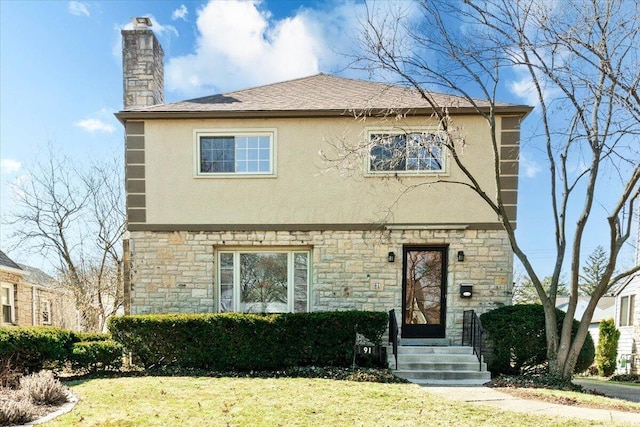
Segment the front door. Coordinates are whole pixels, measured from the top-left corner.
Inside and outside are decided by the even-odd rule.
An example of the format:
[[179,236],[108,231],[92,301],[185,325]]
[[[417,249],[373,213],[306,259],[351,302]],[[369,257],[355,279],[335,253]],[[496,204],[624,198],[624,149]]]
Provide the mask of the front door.
[[445,338],[446,294],[446,281],[447,249],[443,247],[413,247],[403,248],[403,302],[402,338]]

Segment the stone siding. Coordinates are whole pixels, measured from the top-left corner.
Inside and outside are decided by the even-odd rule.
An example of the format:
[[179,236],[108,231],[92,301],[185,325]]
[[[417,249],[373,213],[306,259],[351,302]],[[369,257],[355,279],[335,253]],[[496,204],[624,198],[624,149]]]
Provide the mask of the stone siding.
[[[310,294],[311,311],[346,310],[402,311],[402,254],[404,245],[448,246],[447,307],[447,337],[455,343],[460,342],[463,310],[473,309],[480,313],[510,303],[512,284],[512,253],[505,231],[485,230],[450,230],[331,231],[169,232],[131,232],[131,314],[216,312],[217,308],[216,271],[216,250],[242,248],[275,248],[279,247],[308,249],[312,251]],[[473,284],[473,298],[463,299],[459,296],[460,284]],[[455,254],[461,250],[465,252],[465,260],[459,263]],[[397,255],[394,263],[387,262],[387,255],[391,251]]]

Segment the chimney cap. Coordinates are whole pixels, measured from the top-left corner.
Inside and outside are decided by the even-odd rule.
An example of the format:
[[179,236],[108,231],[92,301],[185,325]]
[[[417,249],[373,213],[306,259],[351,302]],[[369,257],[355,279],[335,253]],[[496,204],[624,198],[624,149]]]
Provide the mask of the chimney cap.
[[136,17],[131,19],[134,26],[134,29],[147,29],[147,28],[152,26],[151,18],[147,17]]

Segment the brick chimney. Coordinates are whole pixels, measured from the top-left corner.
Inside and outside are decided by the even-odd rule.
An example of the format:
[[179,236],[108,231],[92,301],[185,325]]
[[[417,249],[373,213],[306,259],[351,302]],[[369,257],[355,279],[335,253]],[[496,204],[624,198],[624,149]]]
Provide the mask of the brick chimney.
[[146,17],[132,18],[134,28],[130,30],[122,30],[123,62],[123,92],[124,110],[127,110],[164,103],[164,71],[163,62],[164,52],[159,42],[150,28],[152,24],[150,18]]

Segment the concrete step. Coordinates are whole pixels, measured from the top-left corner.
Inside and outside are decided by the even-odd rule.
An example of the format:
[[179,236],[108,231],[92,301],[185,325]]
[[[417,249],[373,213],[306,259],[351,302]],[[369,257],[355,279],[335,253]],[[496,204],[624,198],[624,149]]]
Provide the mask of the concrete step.
[[[461,346],[436,347],[426,346],[417,346],[399,345],[398,348],[398,354],[473,354],[473,350],[471,347]],[[388,345],[387,352],[392,354],[392,347]]]
[[391,346],[387,350],[389,366],[397,376],[404,378],[414,383],[424,385],[481,385],[491,380],[490,373],[486,369],[486,363],[480,364],[471,347],[453,346],[405,345],[398,346],[397,367]]
[[[444,371],[480,371],[480,365],[478,361],[464,362],[423,362],[409,363],[398,360],[397,370],[426,371],[433,371],[437,370]],[[395,368],[395,360],[393,361],[389,361],[389,365]],[[482,364],[482,370],[486,372],[486,365]]]
[[480,380],[484,379],[486,382],[490,380],[490,373],[486,371],[442,371],[438,370],[428,371],[398,370],[394,371],[395,375],[411,381],[416,380],[424,381],[435,380]]
[[447,347],[451,345],[450,339],[444,338],[427,338],[429,339],[421,338],[400,338],[399,345],[406,346],[432,346]]

